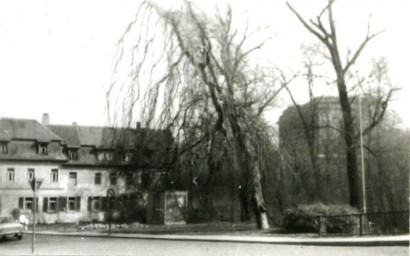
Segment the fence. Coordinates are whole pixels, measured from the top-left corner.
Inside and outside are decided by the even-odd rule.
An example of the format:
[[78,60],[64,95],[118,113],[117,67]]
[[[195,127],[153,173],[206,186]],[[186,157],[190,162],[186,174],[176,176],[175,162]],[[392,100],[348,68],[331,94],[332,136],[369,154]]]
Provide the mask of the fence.
[[319,236],[332,235],[370,235],[393,234],[409,233],[409,211],[398,211],[394,212],[374,213],[367,213],[331,216],[317,216],[318,226],[318,232]]

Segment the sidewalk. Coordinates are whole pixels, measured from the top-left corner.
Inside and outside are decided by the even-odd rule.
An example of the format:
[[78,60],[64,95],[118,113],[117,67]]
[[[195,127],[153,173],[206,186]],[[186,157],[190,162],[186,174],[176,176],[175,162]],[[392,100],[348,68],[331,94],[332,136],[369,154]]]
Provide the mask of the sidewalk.
[[[279,236],[272,235],[268,236],[256,235],[244,235],[216,234],[212,235],[196,234],[147,234],[113,233],[109,235],[106,231],[90,231],[72,232],[50,231],[43,230],[41,231],[36,231],[36,235],[69,236],[88,237],[111,238],[134,239],[149,239],[164,240],[187,241],[225,242],[246,243],[262,243],[275,244],[298,245],[327,246],[409,246],[409,235],[383,236],[353,237],[305,237]],[[26,230],[25,234],[31,234],[31,230]]]

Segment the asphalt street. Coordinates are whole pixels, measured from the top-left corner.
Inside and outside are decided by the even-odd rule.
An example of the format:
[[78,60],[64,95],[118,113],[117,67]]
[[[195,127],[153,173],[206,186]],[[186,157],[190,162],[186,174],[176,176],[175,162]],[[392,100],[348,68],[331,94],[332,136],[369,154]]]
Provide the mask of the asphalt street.
[[[75,237],[36,235],[36,242],[35,255],[148,255],[146,256],[155,255],[187,255],[191,256],[200,255],[224,256],[233,255],[237,256],[254,255],[302,255],[306,256],[313,255],[352,255],[361,256],[370,255],[374,256],[379,255],[409,255],[409,248],[405,246],[375,246],[353,247],[327,246],[312,246],[290,245],[219,242],[176,241],[135,239],[103,238]],[[0,255],[31,255],[31,236],[26,234],[22,240],[10,239],[0,242]]]

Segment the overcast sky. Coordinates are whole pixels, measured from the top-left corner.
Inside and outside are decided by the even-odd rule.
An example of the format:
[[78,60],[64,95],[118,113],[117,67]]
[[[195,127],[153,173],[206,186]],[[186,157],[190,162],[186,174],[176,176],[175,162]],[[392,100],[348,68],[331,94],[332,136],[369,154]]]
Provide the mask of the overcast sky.
[[[45,0],[11,1],[3,0],[0,4],[0,117],[9,117],[35,119],[40,120],[43,112],[50,113],[51,124],[70,124],[75,121],[82,125],[104,125],[106,121],[105,106],[105,88],[109,82],[116,49],[116,42],[136,13],[137,0],[73,0],[67,1]],[[371,31],[387,30],[382,34],[373,40],[357,64],[365,67],[369,59],[385,56],[390,63],[390,74],[393,82],[403,88],[397,95],[391,105],[403,119],[405,126],[410,127],[410,116],[406,113],[410,107],[410,89],[408,85],[408,65],[404,62],[410,58],[408,48],[410,44],[407,25],[410,24],[408,12],[410,5],[408,0],[339,0],[335,6],[342,47],[356,47],[363,39],[370,13]],[[276,65],[286,68],[290,68],[300,61],[300,46],[302,42],[312,42],[316,40],[305,31],[286,7],[284,1],[263,0],[239,1],[231,0],[234,16],[239,22],[248,20],[252,25],[263,27],[267,36],[272,38],[263,56]],[[290,2],[307,17],[319,11],[323,5],[323,1],[309,1],[295,0]],[[210,12],[217,1],[196,1],[205,11]],[[276,122],[280,109],[269,118],[272,123]],[[304,103],[304,97],[299,96],[300,103]],[[285,100],[283,107],[288,105]]]

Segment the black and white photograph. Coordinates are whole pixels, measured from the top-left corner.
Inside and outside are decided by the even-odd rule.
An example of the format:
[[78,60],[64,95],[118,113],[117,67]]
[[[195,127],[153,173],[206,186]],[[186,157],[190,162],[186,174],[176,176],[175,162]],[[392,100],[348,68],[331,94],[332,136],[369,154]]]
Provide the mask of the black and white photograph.
[[410,2],[404,0],[118,0],[0,0],[0,256],[41,255],[97,255],[188,256],[309,255],[409,256],[410,148],[410,89],[406,60],[410,59],[410,36],[405,32],[410,21]]

